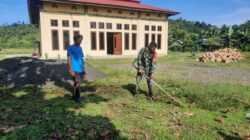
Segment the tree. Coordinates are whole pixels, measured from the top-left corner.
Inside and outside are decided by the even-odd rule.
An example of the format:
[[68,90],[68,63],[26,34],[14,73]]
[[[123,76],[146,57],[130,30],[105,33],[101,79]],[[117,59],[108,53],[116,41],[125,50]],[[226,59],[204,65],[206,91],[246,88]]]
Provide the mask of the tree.
[[222,43],[221,38],[217,37],[211,37],[213,38],[209,38],[205,41],[204,45],[207,49],[211,51],[211,50],[215,50],[221,48],[222,47],[221,43],[222,45],[221,41]]
[[23,22],[18,22],[20,23],[15,23],[11,25],[4,25],[0,26],[0,48],[24,48],[22,47],[28,48],[33,47],[33,42],[39,39],[39,34],[38,27],[34,25],[27,24],[23,24]]
[[[194,41],[194,42],[199,39],[208,39],[208,41],[206,45],[211,46],[212,46],[211,49],[216,48],[228,47],[232,47],[243,50],[244,51],[250,51],[249,47],[250,41],[249,42],[250,30],[250,20],[243,24],[239,25],[228,26],[224,25],[220,28],[216,26],[203,22],[195,21],[187,21],[183,19],[179,19],[173,20],[169,19],[169,43],[171,47],[175,46],[177,48],[173,50],[177,50],[181,51],[186,50],[184,51],[189,50],[190,46],[193,46],[191,42]],[[220,45],[217,43],[221,43]]]

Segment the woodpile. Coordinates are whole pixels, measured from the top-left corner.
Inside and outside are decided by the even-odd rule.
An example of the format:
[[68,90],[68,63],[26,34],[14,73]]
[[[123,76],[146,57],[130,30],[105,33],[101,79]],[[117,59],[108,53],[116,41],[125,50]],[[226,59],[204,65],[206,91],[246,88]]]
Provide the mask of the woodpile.
[[223,48],[225,49],[220,49],[213,52],[208,52],[204,54],[199,58],[198,57],[197,61],[205,63],[208,62],[221,62],[225,63],[238,62],[236,61],[241,60],[245,57],[236,49],[228,48]]

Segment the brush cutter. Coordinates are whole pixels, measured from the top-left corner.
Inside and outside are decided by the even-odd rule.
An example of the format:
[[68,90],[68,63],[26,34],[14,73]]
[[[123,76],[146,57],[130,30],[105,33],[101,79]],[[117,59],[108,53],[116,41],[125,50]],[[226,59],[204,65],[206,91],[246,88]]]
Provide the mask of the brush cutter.
[[[165,90],[153,80],[150,78],[144,73],[143,74],[143,75],[146,79],[151,80],[154,85],[155,85],[165,93],[171,100],[170,100],[174,105],[178,106],[183,107],[183,104],[182,103],[178,101]],[[132,63],[131,65],[136,69],[139,70],[138,66],[135,65],[137,64],[135,64],[137,60],[136,58]]]

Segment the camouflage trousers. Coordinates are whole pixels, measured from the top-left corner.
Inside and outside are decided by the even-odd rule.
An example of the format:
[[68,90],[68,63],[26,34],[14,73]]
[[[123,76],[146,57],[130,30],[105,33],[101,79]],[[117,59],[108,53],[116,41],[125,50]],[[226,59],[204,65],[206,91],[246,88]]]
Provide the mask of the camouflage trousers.
[[[138,95],[140,91],[140,83],[142,79],[143,75],[141,74],[143,73],[137,72],[136,81],[136,87],[135,96],[139,96]],[[150,78],[151,79],[146,78],[147,82],[148,90],[148,96],[151,97],[153,96],[153,91],[152,87],[153,87],[152,79]],[[145,76],[146,74],[149,78],[150,77],[149,73],[145,73]]]

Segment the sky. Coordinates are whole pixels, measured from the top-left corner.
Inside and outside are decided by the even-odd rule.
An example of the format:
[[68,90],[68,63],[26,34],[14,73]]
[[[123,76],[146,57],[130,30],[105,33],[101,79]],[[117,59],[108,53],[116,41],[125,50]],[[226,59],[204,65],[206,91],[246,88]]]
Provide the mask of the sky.
[[[162,8],[173,10],[180,12],[180,14],[176,16],[170,17],[174,19],[178,18],[182,18],[191,21],[203,21],[214,25],[221,26],[224,24],[229,25],[237,24],[241,24],[245,22],[250,19],[250,0],[141,0],[142,3]],[[11,24],[15,22],[21,21],[22,22],[29,23],[29,18],[27,6],[27,0],[0,0],[0,25],[5,24]]]

